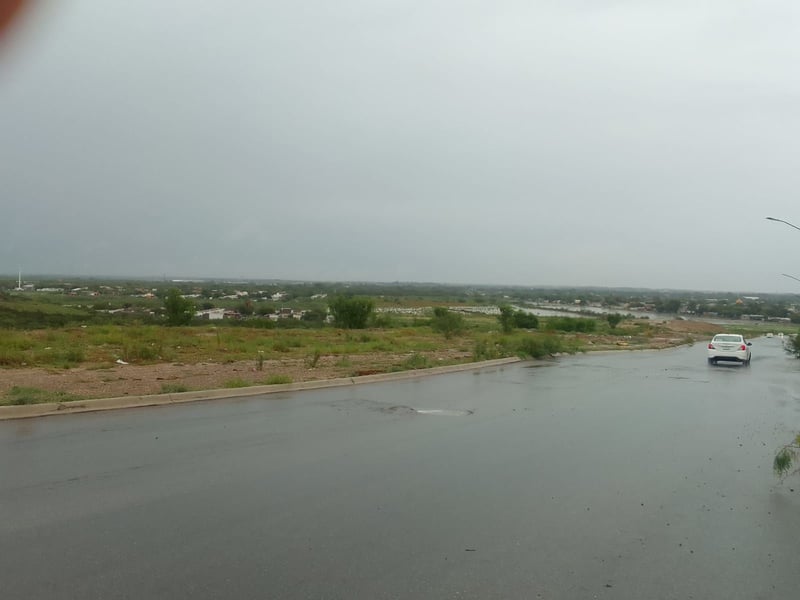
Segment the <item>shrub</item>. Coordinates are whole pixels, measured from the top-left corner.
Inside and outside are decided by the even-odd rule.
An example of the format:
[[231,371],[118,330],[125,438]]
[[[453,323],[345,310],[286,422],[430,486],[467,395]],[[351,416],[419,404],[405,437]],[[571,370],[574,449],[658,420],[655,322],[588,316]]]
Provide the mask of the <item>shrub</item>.
[[522,357],[542,358],[546,356],[551,356],[557,353],[567,351],[561,339],[554,335],[534,335],[523,338],[519,341],[517,347],[517,354]]
[[402,362],[402,367],[407,370],[430,368],[430,362],[428,358],[424,355],[418,353],[414,353]]
[[463,315],[454,313],[443,307],[434,307],[434,315],[431,321],[431,326],[433,330],[444,334],[446,338],[450,338],[454,335],[463,331],[465,327],[465,323]]
[[389,313],[374,313],[371,318],[371,326],[375,328],[386,329],[394,327],[394,321]]
[[539,325],[539,320],[537,316],[533,314],[522,311],[518,311],[514,313],[514,323],[516,327],[523,329],[536,329]]
[[510,305],[502,305],[499,307],[500,313],[498,319],[504,333],[509,333],[515,328],[530,329],[534,329],[538,328],[539,322],[538,317],[530,313],[520,310],[514,310]]
[[310,368],[315,368],[317,365],[321,357],[321,352],[319,348],[315,348],[312,353],[306,357],[306,365]]
[[547,328],[551,330],[570,332],[578,332],[589,333],[595,331],[596,327],[596,319],[586,318],[559,317],[548,319]]
[[123,347],[123,359],[127,362],[131,362],[136,360],[151,361],[156,360],[160,358],[159,348],[152,344],[141,343],[137,344],[125,344]]
[[330,311],[333,317],[335,326],[347,329],[361,329],[365,328],[374,308],[374,304],[371,299],[346,296],[341,295],[332,299],[329,304]]
[[794,336],[789,336],[789,340],[787,344],[787,351],[793,354],[795,357],[800,358],[800,332]]
[[497,340],[490,338],[476,340],[473,350],[473,360],[491,360],[508,356],[511,354],[507,344],[505,338]]

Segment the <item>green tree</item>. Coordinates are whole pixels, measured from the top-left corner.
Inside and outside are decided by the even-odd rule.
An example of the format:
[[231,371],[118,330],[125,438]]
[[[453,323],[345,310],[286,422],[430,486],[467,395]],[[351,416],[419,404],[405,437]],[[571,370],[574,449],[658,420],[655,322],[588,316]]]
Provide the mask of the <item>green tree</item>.
[[670,313],[672,314],[677,313],[681,305],[681,300],[673,298],[671,299],[662,299],[660,298],[655,301],[655,308],[656,312],[661,313]]
[[538,328],[539,322],[538,318],[533,314],[520,310],[516,310],[509,305],[502,305],[499,307],[500,313],[497,318],[504,333],[510,333],[514,328],[529,329],[534,329]]
[[444,334],[447,339],[463,331],[465,327],[465,323],[463,315],[449,311],[446,307],[434,307],[434,315],[431,321],[431,326],[433,330]]
[[168,291],[164,301],[164,306],[168,325],[175,326],[188,325],[192,320],[194,316],[195,307],[193,302],[189,299],[183,297],[180,291],[176,288],[172,288]]
[[514,309],[509,305],[506,304],[499,306],[500,313],[497,318],[500,323],[501,328],[504,333],[510,333],[515,326],[514,313]]
[[307,310],[302,316],[301,320],[305,322],[320,323],[324,322],[327,314],[324,310],[317,308]]
[[365,328],[374,309],[374,303],[371,299],[340,295],[332,299],[329,303],[329,308],[334,320],[334,324],[338,327],[349,329],[361,329]]
[[247,299],[238,306],[238,312],[242,315],[250,316],[254,314],[255,310],[252,300]]
[[605,316],[608,322],[611,329],[615,329],[618,324],[623,320],[623,316],[617,313],[610,313]]

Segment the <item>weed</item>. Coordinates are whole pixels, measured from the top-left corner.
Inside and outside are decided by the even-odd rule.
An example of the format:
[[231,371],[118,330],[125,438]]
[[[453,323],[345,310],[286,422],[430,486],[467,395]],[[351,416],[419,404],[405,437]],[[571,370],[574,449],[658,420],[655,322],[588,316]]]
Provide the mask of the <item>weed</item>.
[[251,383],[241,378],[234,378],[224,382],[223,386],[226,388],[239,388],[250,387]]
[[773,470],[776,476],[782,479],[792,473],[792,468],[796,462],[798,449],[800,451],[800,435],[797,435],[793,441],[779,449],[774,458],[773,463]]
[[293,382],[292,377],[285,375],[274,374],[267,377],[264,382],[266,385],[289,384]]
[[50,391],[37,388],[14,386],[6,395],[4,399],[0,399],[0,405],[23,405],[45,403],[53,403],[80,400],[79,396],[59,391]]
[[17,351],[2,349],[0,352],[0,366],[11,366],[11,367],[23,365],[26,361],[24,353]]
[[312,354],[308,355],[306,358],[306,366],[310,368],[315,368],[317,365],[321,357],[321,352],[319,348],[315,348]]
[[497,351],[494,345],[490,343],[488,339],[480,339],[475,341],[473,352],[473,358],[477,361],[490,360],[498,357]]
[[190,391],[186,385],[175,383],[165,383],[167,384],[162,384],[160,393],[165,394],[178,393]]
[[431,365],[429,359],[424,355],[418,353],[414,353],[402,362],[402,367],[407,370],[420,369],[429,368]]

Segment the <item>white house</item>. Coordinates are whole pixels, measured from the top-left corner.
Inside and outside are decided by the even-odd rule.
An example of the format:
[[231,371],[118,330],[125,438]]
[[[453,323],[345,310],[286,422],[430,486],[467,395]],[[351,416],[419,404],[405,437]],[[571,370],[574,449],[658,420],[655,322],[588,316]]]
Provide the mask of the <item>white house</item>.
[[210,320],[223,320],[225,313],[225,308],[216,308],[212,309],[208,309],[195,312],[195,317]]

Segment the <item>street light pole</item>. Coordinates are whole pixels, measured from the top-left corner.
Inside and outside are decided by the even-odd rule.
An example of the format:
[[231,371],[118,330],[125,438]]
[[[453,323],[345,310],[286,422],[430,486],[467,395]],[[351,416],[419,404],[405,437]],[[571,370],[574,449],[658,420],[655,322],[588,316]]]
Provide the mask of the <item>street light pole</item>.
[[[797,226],[787,221],[773,217],[767,216],[766,220],[783,223],[787,225],[796,229],[800,230],[800,227]],[[784,273],[782,275],[793,280],[800,281],[800,278]]]
[[797,226],[787,221],[780,219],[772,217],[767,216],[766,219],[767,220],[783,223],[792,227],[796,229],[800,230],[800,227]]

